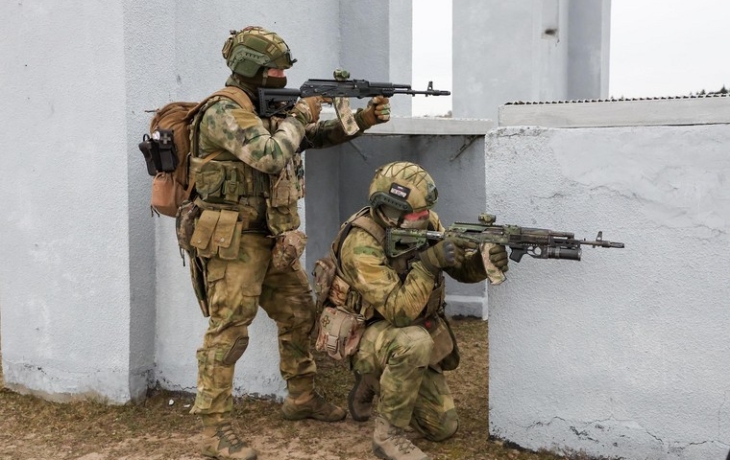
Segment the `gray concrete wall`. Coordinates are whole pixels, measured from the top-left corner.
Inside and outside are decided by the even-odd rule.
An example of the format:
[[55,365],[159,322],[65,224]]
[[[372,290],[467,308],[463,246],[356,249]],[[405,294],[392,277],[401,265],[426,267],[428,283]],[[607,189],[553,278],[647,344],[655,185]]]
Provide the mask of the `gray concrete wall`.
[[[532,449],[553,449],[565,452],[583,450],[590,455],[614,458],[695,460],[725,457],[730,429],[730,345],[726,336],[730,327],[728,274],[730,270],[728,235],[730,220],[730,159],[726,153],[730,138],[730,119],[714,125],[595,128],[504,127],[490,133],[487,143],[487,201],[493,204],[500,221],[576,232],[576,236],[592,238],[602,229],[606,239],[624,241],[626,249],[584,249],[582,262],[524,259],[519,265],[513,263],[506,284],[489,287],[490,346],[490,434]],[[671,121],[676,110],[666,108],[665,119]]]
[[553,0],[521,0],[506,2],[494,0],[453,0],[453,116],[459,118],[487,118],[496,120],[498,107],[506,102],[523,100],[538,101],[584,98],[597,99],[607,95],[610,0],[591,1]]
[[[106,398],[112,402],[123,402],[143,396],[151,360],[132,342],[139,337],[143,309],[151,298],[148,291],[151,270],[149,221],[137,224],[129,218],[131,210],[144,208],[133,204],[129,191],[146,185],[147,178],[130,176],[136,156],[128,136],[129,114],[123,1],[79,3],[41,1],[0,3],[4,39],[0,41],[0,96],[6,108],[0,115],[0,138],[5,150],[0,162],[6,180],[0,181],[0,191],[5,201],[5,211],[0,219],[1,283],[3,372],[6,385],[17,390],[43,393],[60,399],[69,394]],[[133,280],[141,284],[130,288]]]
[[[4,237],[0,246],[5,262],[0,269],[1,330],[5,384],[22,391],[33,391],[57,398],[93,395],[116,403],[143,398],[148,387],[156,382],[169,389],[194,391],[196,375],[195,351],[201,341],[206,322],[200,314],[176,245],[172,218],[151,218],[148,209],[150,181],[137,145],[148,126],[151,110],[175,100],[198,100],[223,85],[229,72],[220,54],[229,30],[255,24],[281,32],[299,61],[288,73],[290,87],[298,85],[308,78],[330,78],[333,68],[350,66],[354,76],[376,80],[410,82],[410,36],[410,2],[379,2],[376,16],[387,19],[374,24],[366,8],[337,0],[287,1],[275,8],[265,1],[191,2],[118,0],[73,6],[50,1],[3,3],[0,14],[6,21],[5,38],[0,44],[0,95],[10,109],[3,112],[1,138],[9,153],[0,159],[0,166],[11,178],[0,185],[7,204],[1,223]],[[238,368],[236,392],[283,395],[284,385],[279,375],[275,325],[261,313],[251,328],[252,344]],[[360,32],[378,39],[377,53],[365,52]],[[342,58],[357,55],[373,56],[368,62]],[[404,101],[398,110],[410,114],[410,101]],[[333,164],[319,165],[324,173],[337,165],[336,157]]]

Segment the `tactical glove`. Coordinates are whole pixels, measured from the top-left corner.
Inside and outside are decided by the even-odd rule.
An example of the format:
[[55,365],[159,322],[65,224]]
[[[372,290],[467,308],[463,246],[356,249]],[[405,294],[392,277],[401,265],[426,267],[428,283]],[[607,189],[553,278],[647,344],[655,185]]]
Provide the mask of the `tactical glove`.
[[461,266],[465,258],[465,250],[470,249],[476,249],[477,245],[470,241],[459,238],[449,237],[430,247],[420,253],[420,259],[424,267],[429,271],[435,275],[444,268]]
[[367,107],[356,114],[356,119],[360,128],[364,130],[369,128],[377,124],[389,122],[390,116],[390,109],[389,98],[382,96],[374,96],[369,102]]
[[322,98],[318,96],[314,96],[310,97],[299,99],[299,100],[291,111],[291,115],[298,119],[305,126],[309,124],[318,122],[321,109]]
[[505,246],[501,245],[495,245],[489,249],[489,259],[492,264],[501,271],[504,272],[508,271],[508,255]]

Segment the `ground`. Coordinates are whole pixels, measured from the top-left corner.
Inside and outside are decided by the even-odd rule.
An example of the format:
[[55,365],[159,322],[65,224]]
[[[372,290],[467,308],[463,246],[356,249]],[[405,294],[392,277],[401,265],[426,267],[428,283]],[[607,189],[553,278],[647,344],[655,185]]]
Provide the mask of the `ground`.
[[[174,459],[181,460],[204,459],[195,450],[200,428],[194,417],[188,413],[194,395],[152,391],[144,405],[109,406],[94,402],[65,404],[52,403],[0,389],[0,455],[0,460],[76,459],[85,460],[153,460]],[[448,381],[456,400],[461,423],[459,431],[451,440],[435,444],[422,438],[415,438],[414,442],[435,459],[476,459],[555,460],[561,458],[548,453],[527,452],[488,437],[488,322],[474,319],[455,319],[453,323],[462,355],[460,368],[448,374]],[[348,417],[344,422],[329,424],[315,421],[287,422],[279,414],[279,402],[242,398],[236,401],[235,418],[247,441],[259,451],[259,459],[316,459],[320,460],[375,459],[371,452],[372,423],[358,423]],[[318,385],[321,393],[333,401],[343,404],[353,380],[345,365],[320,354],[315,354],[319,368]],[[0,388],[3,383],[0,370]]]

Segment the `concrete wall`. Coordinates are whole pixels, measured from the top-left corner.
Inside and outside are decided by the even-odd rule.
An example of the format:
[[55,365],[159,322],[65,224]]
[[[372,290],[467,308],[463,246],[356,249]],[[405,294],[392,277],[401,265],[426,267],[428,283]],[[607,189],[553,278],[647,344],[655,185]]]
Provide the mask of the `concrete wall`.
[[[0,289],[3,365],[6,386],[59,399],[91,395],[119,403],[143,398],[149,386],[159,382],[165,388],[194,391],[196,376],[195,352],[207,323],[199,311],[176,245],[172,218],[150,218],[148,206],[150,182],[137,146],[150,121],[149,111],[174,100],[198,100],[223,85],[229,72],[219,53],[229,30],[255,24],[276,30],[285,38],[298,62],[288,73],[290,87],[301,84],[307,78],[329,78],[333,69],[350,66],[353,76],[374,80],[410,81],[411,3],[396,1],[361,6],[337,0],[287,1],[274,8],[266,1],[220,1],[213,4],[190,1],[156,0],[122,0],[63,3],[42,0],[34,2],[5,2],[0,7],[5,23],[4,38],[0,43],[0,97],[10,109],[2,112],[0,138],[8,153],[0,158],[0,167],[10,179],[2,181],[0,191],[7,199],[2,221]],[[236,392],[283,395],[284,385],[279,375],[275,325],[262,313],[251,326],[252,345],[238,367]],[[397,113],[410,114],[410,100],[404,100]],[[377,41],[372,49],[362,41],[362,33]]]
[[[500,215],[500,221],[576,232],[577,236],[591,238],[601,229],[606,239],[624,241],[626,249],[584,249],[582,262],[527,259],[512,265],[505,285],[489,287],[490,346],[490,434],[532,449],[546,448],[566,452],[583,450],[589,454],[614,458],[695,460],[725,457],[730,429],[730,342],[726,339],[730,325],[729,304],[730,158],[726,153],[730,140],[730,118],[721,115],[710,125],[579,128],[503,127],[489,134],[487,144],[487,200]],[[663,109],[665,125],[675,123],[680,101]],[[513,107],[526,112],[522,122],[550,107]],[[627,112],[658,112],[651,100],[642,107],[626,107]],[[724,102],[727,109],[730,98],[694,101],[697,106]],[[618,106],[601,105],[615,115]]]
[[610,10],[610,0],[583,1],[563,0],[520,0],[507,2],[495,0],[453,0],[453,82],[455,90],[453,97],[453,116],[461,118],[487,118],[496,120],[498,107],[506,102],[524,100],[537,101],[575,99],[595,99],[607,96]]

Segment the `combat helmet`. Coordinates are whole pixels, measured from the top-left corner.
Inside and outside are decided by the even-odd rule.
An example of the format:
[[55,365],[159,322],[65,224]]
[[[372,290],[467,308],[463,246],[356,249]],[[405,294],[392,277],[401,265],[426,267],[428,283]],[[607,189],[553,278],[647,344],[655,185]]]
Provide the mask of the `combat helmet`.
[[292,58],[290,49],[283,39],[277,34],[257,26],[251,26],[238,31],[232,30],[222,49],[222,54],[228,66],[234,73],[251,79],[265,68],[288,69],[297,61]]
[[386,164],[377,169],[369,188],[369,200],[373,217],[380,221],[388,226],[395,226],[400,223],[398,217],[392,213],[386,212],[397,210],[401,217],[406,214],[430,209],[437,203],[438,193],[435,183],[429,173],[420,166],[410,162],[400,161]]

